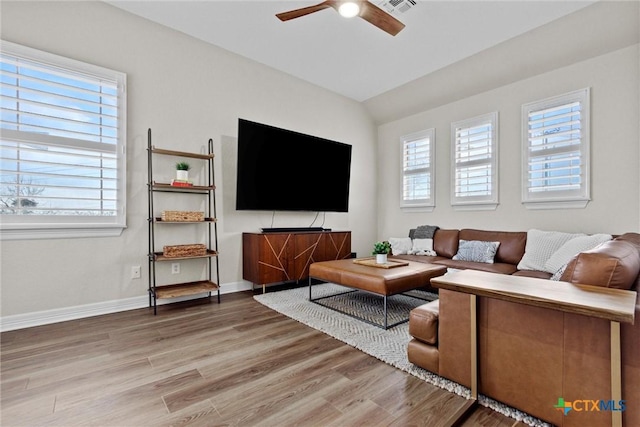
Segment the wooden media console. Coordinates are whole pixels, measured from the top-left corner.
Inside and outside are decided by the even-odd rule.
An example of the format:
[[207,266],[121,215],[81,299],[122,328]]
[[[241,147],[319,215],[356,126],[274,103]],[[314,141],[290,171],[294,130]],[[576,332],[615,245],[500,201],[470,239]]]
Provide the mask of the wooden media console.
[[293,232],[243,233],[243,278],[253,284],[261,285],[264,293],[266,285],[287,282],[299,282],[309,277],[309,266],[314,262],[344,259],[351,258],[351,231],[298,231]]

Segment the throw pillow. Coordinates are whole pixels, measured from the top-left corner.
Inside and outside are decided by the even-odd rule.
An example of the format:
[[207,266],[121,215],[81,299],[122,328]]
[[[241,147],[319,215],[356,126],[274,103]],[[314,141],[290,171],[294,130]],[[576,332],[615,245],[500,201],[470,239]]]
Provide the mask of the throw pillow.
[[545,231],[532,229],[527,231],[527,239],[525,247],[525,252],[517,267],[520,270],[526,270],[545,271],[545,264],[550,257],[566,242],[576,237],[585,235],[581,233],[567,233],[552,231]]
[[413,240],[412,247],[410,253],[417,255],[425,255],[434,256],[437,254],[433,250],[433,239],[422,239],[418,238]]
[[439,228],[438,226],[424,225],[419,225],[415,230],[412,237],[414,239],[432,239],[435,233]]
[[586,235],[573,238],[562,245],[558,250],[554,252],[544,265],[544,271],[551,273],[557,272],[561,267],[566,265],[574,256],[581,252],[589,250],[594,248],[600,244],[612,239],[612,236],[607,234],[596,234],[592,235]]
[[460,240],[457,254],[451,259],[456,260],[489,263],[494,263],[494,258],[500,244],[500,242],[478,241],[472,241]]
[[388,240],[391,246],[392,250],[392,255],[398,255],[407,254],[411,251],[412,247],[412,242],[411,238],[408,237],[404,238],[389,238]]

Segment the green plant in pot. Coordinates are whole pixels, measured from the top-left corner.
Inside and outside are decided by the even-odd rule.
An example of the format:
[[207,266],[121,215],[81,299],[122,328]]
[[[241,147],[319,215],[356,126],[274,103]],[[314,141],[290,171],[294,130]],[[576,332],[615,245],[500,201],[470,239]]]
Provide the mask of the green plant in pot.
[[180,162],[176,163],[176,176],[177,180],[184,181],[188,181],[188,172],[191,168],[189,163],[185,162]]
[[374,248],[372,254],[376,256],[376,263],[383,264],[387,263],[387,256],[391,251],[391,244],[387,241],[382,241],[374,243]]

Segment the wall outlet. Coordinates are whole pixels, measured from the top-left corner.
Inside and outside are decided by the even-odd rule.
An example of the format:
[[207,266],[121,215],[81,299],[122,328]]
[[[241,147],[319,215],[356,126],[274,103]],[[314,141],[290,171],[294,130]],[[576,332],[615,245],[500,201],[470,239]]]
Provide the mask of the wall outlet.
[[171,266],[171,274],[180,274],[180,263],[172,263]]
[[132,266],[131,271],[131,279],[139,279],[141,276],[141,267],[139,266]]

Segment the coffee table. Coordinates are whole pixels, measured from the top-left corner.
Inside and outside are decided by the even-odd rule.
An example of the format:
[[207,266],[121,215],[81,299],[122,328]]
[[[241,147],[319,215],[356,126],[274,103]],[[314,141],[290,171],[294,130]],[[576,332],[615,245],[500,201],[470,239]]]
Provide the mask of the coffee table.
[[[387,329],[409,321],[409,312],[407,318],[390,325],[388,323],[388,297],[398,294],[403,294],[409,291],[429,285],[432,278],[445,274],[447,270],[445,266],[409,261],[403,261],[396,265],[399,261],[390,260],[388,264],[380,267],[374,265],[367,260],[360,258],[318,262],[311,264],[309,272],[309,300],[379,327]],[[358,290],[364,291],[383,297],[384,320],[382,325],[369,321],[365,319],[320,303],[319,300],[350,292],[354,292]],[[312,279],[330,282],[351,288],[349,291],[316,298],[312,298]],[[416,298],[413,294],[408,296]]]

